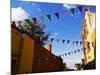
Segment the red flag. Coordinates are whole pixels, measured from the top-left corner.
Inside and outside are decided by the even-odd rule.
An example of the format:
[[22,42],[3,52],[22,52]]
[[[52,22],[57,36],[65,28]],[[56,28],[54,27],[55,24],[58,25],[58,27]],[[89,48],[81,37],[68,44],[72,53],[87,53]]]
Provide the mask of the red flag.
[[36,25],[37,19],[36,18],[32,18],[34,24],[35,23]]
[[47,41],[49,37],[50,34],[47,35],[42,38],[42,40]]
[[82,13],[82,5],[81,5],[78,7],[81,13]]
[[59,13],[57,11],[55,14],[57,18],[58,20],[59,18]]

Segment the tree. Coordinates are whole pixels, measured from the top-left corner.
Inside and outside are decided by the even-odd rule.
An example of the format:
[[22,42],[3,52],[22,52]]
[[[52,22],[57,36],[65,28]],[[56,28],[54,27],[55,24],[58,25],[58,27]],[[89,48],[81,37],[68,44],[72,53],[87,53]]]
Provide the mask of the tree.
[[[45,44],[45,41],[47,41],[49,37],[50,34],[45,34],[44,29],[46,28],[44,24],[42,23],[37,22],[35,23],[29,20],[30,19],[25,19],[25,21],[21,22],[22,21],[18,21],[17,25],[18,23],[18,28],[22,30],[22,31],[27,33],[33,37],[31,38],[33,38],[39,43],[43,45]],[[46,38],[46,39],[45,40],[45,38]]]

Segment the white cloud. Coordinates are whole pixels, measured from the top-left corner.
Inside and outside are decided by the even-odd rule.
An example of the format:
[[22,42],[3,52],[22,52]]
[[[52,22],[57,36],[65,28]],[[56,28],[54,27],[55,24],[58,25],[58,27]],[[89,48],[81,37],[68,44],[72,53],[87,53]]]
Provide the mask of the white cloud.
[[29,14],[22,8],[20,7],[16,7],[18,8],[12,8],[12,14],[11,12],[12,17],[11,15],[12,19],[12,21],[21,21],[25,19],[28,19],[29,18]]
[[56,32],[53,34],[57,36],[59,34]]
[[68,9],[72,8],[76,8],[76,5],[75,5],[63,4],[63,7]]

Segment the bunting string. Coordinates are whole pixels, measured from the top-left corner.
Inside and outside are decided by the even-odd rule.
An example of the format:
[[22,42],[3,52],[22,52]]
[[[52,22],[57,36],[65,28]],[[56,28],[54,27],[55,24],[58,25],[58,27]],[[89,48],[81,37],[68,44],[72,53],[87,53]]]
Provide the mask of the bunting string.
[[83,53],[83,49],[82,48],[80,49],[75,50],[65,53],[59,55],[64,57],[65,56],[69,56],[75,53],[75,54],[81,52],[82,51]]
[[[82,41],[73,41],[69,40],[61,39],[63,45],[64,44],[66,43],[66,44],[79,45],[81,46],[82,45]],[[54,40],[56,40],[54,41],[58,43],[60,40],[58,37],[57,39],[55,38],[50,38],[51,42],[51,44]]]
[[[54,12],[54,16],[55,15],[57,19],[60,19],[60,15],[59,12]],[[83,12],[83,8],[82,5],[78,5],[78,7],[77,7],[81,13]],[[72,15],[76,14],[75,13],[75,9],[77,8],[70,8]],[[52,18],[51,14],[48,14],[46,15],[50,22],[52,19]],[[34,24],[37,23],[37,18],[35,17],[32,18]],[[44,17],[45,16],[40,16],[40,18],[42,21],[43,23]],[[67,9],[64,9],[64,13],[67,13]],[[88,7],[87,7],[85,11],[86,11]]]

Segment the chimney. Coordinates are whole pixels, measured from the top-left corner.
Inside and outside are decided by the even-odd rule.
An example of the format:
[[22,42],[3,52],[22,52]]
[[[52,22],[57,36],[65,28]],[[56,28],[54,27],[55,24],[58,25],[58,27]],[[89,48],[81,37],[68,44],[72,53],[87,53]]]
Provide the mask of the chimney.
[[52,45],[50,44],[48,44],[48,51],[52,52],[51,51],[52,49]]

